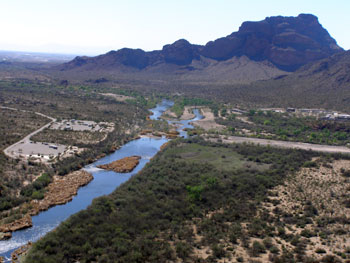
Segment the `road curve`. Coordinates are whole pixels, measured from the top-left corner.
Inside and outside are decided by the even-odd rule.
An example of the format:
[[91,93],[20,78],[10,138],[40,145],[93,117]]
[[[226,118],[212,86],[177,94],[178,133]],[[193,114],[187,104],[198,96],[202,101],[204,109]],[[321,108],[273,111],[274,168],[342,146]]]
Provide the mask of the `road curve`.
[[[56,121],[56,119],[46,115],[38,112],[33,112],[36,114],[40,116],[45,117],[51,120],[51,121],[43,126],[37,130],[34,131],[19,141],[9,146],[5,149],[4,150],[5,155],[6,155],[12,158],[16,158],[16,155],[14,155],[11,153],[11,149],[19,144],[26,143],[30,142],[30,138],[36,134],[40,132],[51,125],[52,123]],[[32,111],[23,110],[19,110],[19,109],[1,106],[0,107],[2,109],[7,109],[17,111],[27,112],[31,112]]]
[[[273,147],[288,148],[296,149],[309,150],[320,152],[331,153],[337,153],[350,154],[350,148],[343,146],[337,146],[325,145],[305,143],[299,142],[283,141],[264,139],[246,137],[230,136],[222,137],[221,139],[223,143],[250,143],[267,146],[268,145]],[[217,138],[210,138],[209,140],[213,141],[217,141]]]

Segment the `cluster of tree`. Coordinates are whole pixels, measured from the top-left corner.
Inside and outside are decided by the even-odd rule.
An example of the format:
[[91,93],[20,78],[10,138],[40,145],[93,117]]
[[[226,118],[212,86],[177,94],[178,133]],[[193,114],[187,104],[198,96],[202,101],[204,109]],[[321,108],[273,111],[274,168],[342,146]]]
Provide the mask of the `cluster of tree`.
[[212,107],[216,109],[217,109],[218,106],[212,101],[207,99],[192,97],[177,97],[176,99],[175,97],[175,102],[171,110],[173,112],[179,117],[183,114],[184,108],[186,106],[205,106]]
[[321,120],[314,117],[304,117],[288,114],[276,113],[269,111],[265,112],[252,110],[248,114],[249,120],[255,124],[251,124],[237,120],[232,114],[225,119],[219,119],[218,122],[228,127],[232,127],[236,130],[239,128],[245,128],[257,133],[261,137],[271,137],[282,140],[300,141],[305,142],[325,144],[345,145],[350,142],[350,122],[342,121],[344,122],[339,121]]
[[[25,262],[115,262],[163,262],[180,259],[202,262],[192,254],[193,247],[202,245],[211,247],[213,252],[206,262],[213,262],[218,258],[226,256],[227,252],[220,244],[220,240],[227,239],[234,243],[239,239],[244,240],[247,235],[240,227],[240,222],[253,220],[259,202],[265,198],[268,189],[282,183],[287,174],[297,170],[305,161],[310,160],[315,154],[311,152],[244,145],[226,145],[203,141],[197,138],[173,141],[166,150],[157,155],[143,170],[117,189],[110,195],[95,199],[89,208],[73,216],[35,244],[26,258]],[[242,160],[255,160],[256,162],[269,164],[269,168],[264,170],[244,169],[222,170],[208,163],[189,161],[170,150],[185,144],[197,144],[210,147],[224,147],[241,156]],[[266,233],[273,230],[264,228],[263,220],[252,224],[252,231]],[[204,237],[198,245],[194,236],[192,224],[197,224],[198,232]],[[261,252],[262,246],[255,244],[252,249],[257,253]]]
[[52,181],[52,175],[48,174],[49,173],[45,173],[40,176],[32,183],[22,188],[21,192],[20,193],[22,196],[27,197],[34,199],[43,199],[44,197],[45,187],[49,185]]

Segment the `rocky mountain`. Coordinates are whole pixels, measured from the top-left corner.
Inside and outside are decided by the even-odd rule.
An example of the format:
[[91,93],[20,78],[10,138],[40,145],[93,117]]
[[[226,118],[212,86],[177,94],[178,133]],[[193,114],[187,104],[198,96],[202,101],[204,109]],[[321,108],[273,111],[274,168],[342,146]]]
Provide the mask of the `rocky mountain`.
[[301,81],[304,79],[312,80],[314,86],[321,87],[324,89],[332,91],[340,89],[350,89],[350,51],[346,51],[339,54],[334,55],[328,58],[312,63],[306,65],[296,72],[295,75],[290,77],[291,80],[297,78]]
[[296,107],[333,109],[343,111],[350,113],[350,51],[346,51],[327,58],[305,65],[292,74],[278,77],[274,79],[262,81],[243,87],[237,91],[242,96],[248,96],[252,98],[257,102],[268,106],[277,107],[282,105],[288,107]]
[[[244,57],[257,67],[264,65],[262,70],[270,73],[253,80],[270,78],[278,75],[286,71],[294,71],[307,63],[321,59],[343,51],[318,21],[318,18],[310,14],[301,14],[296,17],[269,17],[262,21],[256,22],[244,22],[239,29],[239,31],[222,38],[208,42],[205,46],[191,44],[186,39],[181,39],[169,45],[165,45],[161,50],[146,52],[140,49],[131,49],[125,48],[94,57],[77,57],[71,61],[57,67],[62,71],[78,71],[95,70],[136,73],[140,72],[145,73],[177,73],[193,75],[193,71],[208,71],[209,66],[214,72],[218,67],[222,73],[227,61],[241,61],[237,58]],[[227,70],[223,77],[229,77],[231,71]],[[239,68],[239,65],[233,67]]]
[[235,32],[228,36],[206,44],[201,53],[204,56],[219,60],[225,60],[233,56],[240,56],[245,55],[251,59],[259,61],[263,60],[267,60],[271,62],[279,68],[285,70],[292,71],[309,62],[324,58],[343,50],[336,44],[336,42],[320,24],[316,16],[308,14],[301,14],[297,17],[284,17],[280,16],[274,17],[269,17],[262,21],[258,22],[244,22],[240,27],[238,32]]

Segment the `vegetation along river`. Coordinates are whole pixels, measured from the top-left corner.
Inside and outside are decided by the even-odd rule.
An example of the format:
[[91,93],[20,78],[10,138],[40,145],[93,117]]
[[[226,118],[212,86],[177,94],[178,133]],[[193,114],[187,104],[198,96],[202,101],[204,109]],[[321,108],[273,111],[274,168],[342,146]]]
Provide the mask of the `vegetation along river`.
[[[70,216],[85,208],[90,205],[93,199],[100,196],[109,194],[114,191],[116,187],[125,182],[133,175],[139,172],[152,157],[159,151],[161,146],[169,140],[165,138],[144,138],[134,140],[126,144],[115,152],[91,164],[87,165],[84,169],[92,174],[94,178],[88,185],[79,189],[78,193],[71,202],[53,207],[46,211],[42,212],[36,216],[32,216],[33,227],[26,229],[13,232],[12,238],[8,240],[0,241],[0,256],[4,256],[8,260],[12,252],[19,247],[26,244],[30,241],[34,242],[47,233],[56,227]],[[130,173],[116,173],[112,171],[103,170],[96,167],[97,165],[106,164],[119,159],[133,155],[137,155],[142,157],[138,166]],[[172,122],[179,125],[178,131],[180,132],[180,136],[187,137],[187,133],[183,129],[193,127],[188,123],[203,118],[197,109],[194,109],[195,119],[178,121]],[[158,119],[162,114],[165,111],[173,105],[173,101],[164,100],[152,109],[153,115],[149,118],[154,119]]]

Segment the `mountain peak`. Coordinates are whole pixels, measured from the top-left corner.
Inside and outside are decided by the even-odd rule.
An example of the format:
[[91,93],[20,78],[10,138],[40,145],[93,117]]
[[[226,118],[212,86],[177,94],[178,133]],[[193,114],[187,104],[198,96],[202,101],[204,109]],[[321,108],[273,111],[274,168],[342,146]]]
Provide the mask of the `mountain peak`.
[[213,42],[209,42],[204,48],[203,53],[208,57],[219,60],[225,60],[235,56],[240,56],[245,55],[254,60],[258,61],[267,60],[271,62],[279,68],[284,70],[293,71],[309,62],[324,58],[342,50],[336,42],[322,26],[318,21],[317,17],[311,14],[301,14],[296,17],[288,17],[278,16],[268,17],[264,20],[255,22],[250,21],[242,23],[238,32],[233,33],[227,37],[219,39]]
[[[64,65],[62,70],[83,67],[92,68],[101,67],[113,68],[121,66],[132,67],[141,70],[148,67],[162,63],[171,64],[179,66],[189,65],[195,60],[199,60],[204,57],[218,61],[225,61],[237,57],[245,56],[254,61],[268,61],[278,68],[287,71],[293,71],[310,62],[328,57],[343,50],[322,26],[319,22],[317,17],[311,14],[300,14],[296,17],[271,16],[261,21],[251,21],[243,22],[238,31],[217,40],[208,42],[205,46],[195,45],[184,39],[178,40],[171,44],[166,45],[160,50],[150,52],[146,52],[140,49],[129,49],[125,48],[117,51],[112,51],[104,55],[89,59],[85,58],[78,58]],[[90,63],[89,67],[85,66]]]
[[312,14],[311,14],[302,13],[298,15],[298,19],[299,18],[310,21],[317,21],[318,23],[318,17]]
[[180,39],[174,42],[175,43],[165,45],[163,48],[164,50],[164,47],[171,46],[177,47],[190,46],[191,44],[190,42],[185,39]]

